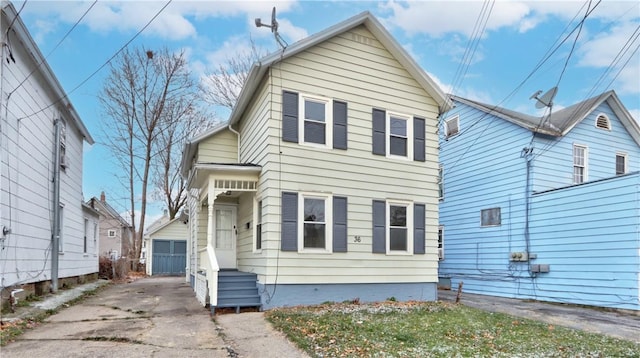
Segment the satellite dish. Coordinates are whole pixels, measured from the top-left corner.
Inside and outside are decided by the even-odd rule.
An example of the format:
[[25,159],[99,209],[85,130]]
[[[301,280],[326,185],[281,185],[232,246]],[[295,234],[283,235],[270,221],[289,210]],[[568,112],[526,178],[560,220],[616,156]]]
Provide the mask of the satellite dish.
[[262,22],[260,18],[255,18],[255,27],[266,27],[270,28],[275,38],[278,43],[284,51],[288,45],[281,37],[278,32],[278,23],[276,19],[276,7],[274,6],[272,10],[271,24],[266,24]]
[[539,109],[546,107],[551,107],[553,103],[553,100],[557,94],[558,88],[557,86],[552,88],[545,93],[541,96],[539,97],[540,93],[542,93],[542,91],[538,91],[531,96],[530,99],[534,99],[534,97],[537,101],[535,105],[536,108]]

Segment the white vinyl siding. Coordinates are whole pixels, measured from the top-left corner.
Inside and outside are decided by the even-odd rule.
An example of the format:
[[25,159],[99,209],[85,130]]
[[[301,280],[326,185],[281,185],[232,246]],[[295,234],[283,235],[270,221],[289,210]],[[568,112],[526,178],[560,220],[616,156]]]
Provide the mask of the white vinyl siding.
[[[238,253],[239,268],[258,273],[260,281],[269,284],[275,282],[277,269],[277,283],[348,283],[397,282],[400,276],[403,282],[437,282],[437,240],[438,212],[438,149],[436,129],[438,105],[363,25],[362,26],[326,41],[277,64],[270,73],[260,85],[252,102],[240,122],[241,135],[240,162],[260,165],[262,170],[256,196],[263,200],[263,250],[261,255]],[[276,250],[280,245],[281,215],[281,192],[332,194],[348,198],[348,252],[327,254]],[[322,150],[297,143],[282,141],[282,90],[340,100],[348,103],[348,148],[344,150]],[[372,253],[372,222],[371,201],[375,198],[392,198],[397,201],[426,203],[426,251],[434,255],[431,261],[420,255],[381,255]],[[382,108],[391,113],[405,113],[425,118],[425,161],[399,160],[372,154],[371,112],[373,108]],[[239,250],[245,247],[250,251],[252,240],[248,237],[248,243],[239,242]],[[357,37],[367,37],[368,43],[359,42]]]
[[197,162],[206,163],[217,163],[222,164],[237,163],[238,159],[238,139],[236,135],[227,128],[225,128],[208,139],[202,142],[198,145]]

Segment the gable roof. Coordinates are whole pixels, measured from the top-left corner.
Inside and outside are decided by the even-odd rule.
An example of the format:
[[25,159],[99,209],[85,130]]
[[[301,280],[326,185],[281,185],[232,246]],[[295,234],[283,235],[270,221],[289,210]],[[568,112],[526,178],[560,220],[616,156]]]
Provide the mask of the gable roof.
[[223,131],[229,127],[226,123],[222,123],[207,130],[197,135],[186,142],[183,149],[180,167],[182,176],[186,178],[188,174],[190,165],[191,165],[191,160],[194,156],[198,146],[201,142]]
[[370,12],[366,11],[334,25],[324,30],[299,41],[287,47],[282,51],[277,51],[262,58],[253,65],[246,80],[230,116],[229,125],[232,125],[239,121],[250,102],[261,80],[269,68],[274,64],[297,54],[340,34],[353,29],[363,24],[378,39],[393,56],[413,77],[422,87],[438,103],[441,113],[451,108],[451,103],[438,86],[392,36]]
[[118,220],[123,227],[132,227],[114,208],[105,201],[102,201],[96,197],[92,197],[88,202],[89,206],[97,210],[100,214],[105,213],[106,216],[109,216],[114,219]]
[[24,46],[27,52],[31,54],[36,64],[40,64],[38,67],[38,71],[43,77],[57,99],[59,99],[56,108],[67,112],[71,121],[79,131],[84,139],[89,144],[94,144],[94,140],[78,114],[72,105],[66,93],[33,39],[25,25],[17,13],[15,8],[11,2],[2,1],[2,15],[9,23],[14,22],[11,26],[19,40]]
[[601,94],[572,105],[555,112],[541,124],[541,117],[537,117],[525,114],[497,106],[493,106],[476,101],[456,96],[452,96],[453,100],[463,103],[489,114],[494,115],[524,128],[533,132],[558,137],[564,136],[591,113],[599,106],[606,101],[609,106],[636,143],[640,146],[640,127],[637,122],[631,115],[621,102],[615,91],[611,90]]
[[[168,217],[164,217],[164,221],[157,221],[155,222],[148,228],[145,236],[148,237],[171,225],[172,224],[177,221],[180,222],[180,218],[178,217],[173,218],[175,219],[168,220]],[[185,230],[187,229],[186,225],[184,225]]]

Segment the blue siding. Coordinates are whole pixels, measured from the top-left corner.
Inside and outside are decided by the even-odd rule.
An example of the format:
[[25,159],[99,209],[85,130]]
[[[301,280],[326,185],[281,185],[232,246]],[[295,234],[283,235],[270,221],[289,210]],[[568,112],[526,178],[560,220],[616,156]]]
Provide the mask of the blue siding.
[[382,301],[392,298],[402,301],[416,300],[421,301],[435,301],[437,297],[437,283],[384,283],[362,284],[272,284],[265,285],[258,283],[258,290],[261,295],[261,301],[263,309],[296,305],[307,305],[320,304],[326,302],[341,302],[357,299],[361,302],[373,302]]
[[[514,282],[516,278],[524,274],[508,262],[509,253],[524,248],[524,201],[526,178],[526,162],[521,156],[521,150],[529,144],[532,135],[529,131],[498,118],[485,115],[481,112],[459,103],[456,108],[448,113],[444,118],[459,114],[460,134],[445,141],[441,141],[440,156],[444,171],[444,199],[440,204],[440,224],[444,226],[444,260],[440,262],[439,276],[453,278],[452,287],[457,286],[459,280],[464,281],[464,290],[482,293],[504,294],[504,281]],[[480,210],[494,207],[501,207],[501,226],[480,228]]]
[[[628,172],[639,171],[640,148],[633,140],[618,118],[605,101],[589,115],[562,138],[536,138],[534,152],[536,157],[534,161],[534,191],[542,191],[567,186],[573,184],[573,144],[581,144],[588,146],[588,182],[615,176],[615,157],[617,152],[628,153]],[[607,115],[611,123],[611,131],[602,130],[595,127],[596,117],[601,113]]]
[[[492,295],[640,310],[639,294],[640,251],[639,187],[640,175],[636,173],[615,177],[615,152],[627,152],[629,171],[638,170],[639,149],[605,102],[562,138],[536,136],[531,170],[532,188],[538,191],[562,188],[533,194],[530,200],[529,231],[529,252],[537,254],[537,258],[528,262],[509,261],[510,252],[526,252],[525,227],[525,208],[526,162],[521,156],[522,149],[530,144],[531,132],[497,117],[485,116],[480,112],[460,103],[442,118],[460,114],[460,134],[447,140],[442,139],[440,157],[444,170],[444,200],[440,204],[440,224],[444,226],[444,260],[440,262],[439,273],[442,278],[451,279],[451,287],[455,289],[460,281],[464,282],[464,291]],[[572,147],[575,142],[589,146],[589,183],[572,186],[573,162]],[[480,227],[480,209],[501,207],[501,226]],[[595,127],[595,117],[604,112],[611,121],[612,131],[605,131]],[[550,273],[530,273],[529,264],[550,264]]]

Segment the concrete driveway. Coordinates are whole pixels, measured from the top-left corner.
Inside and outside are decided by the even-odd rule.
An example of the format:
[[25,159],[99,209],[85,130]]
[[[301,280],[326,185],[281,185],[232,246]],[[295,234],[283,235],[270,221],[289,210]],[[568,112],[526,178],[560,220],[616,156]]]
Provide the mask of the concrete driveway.
[[208,310],[198,305],[192,290],[183,278],[169,277],[139,279],[131,283],[114,285],[105,288],[99,294],[49,317],[43,325],[24,334],[15,342],[0,348],[1,357],[198,357],[229,357],[229,350],[218,333],[216,325],[210,317]]

